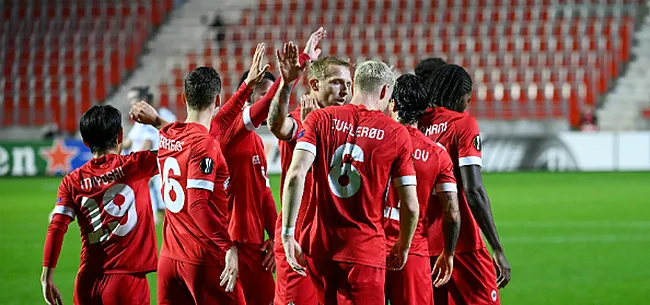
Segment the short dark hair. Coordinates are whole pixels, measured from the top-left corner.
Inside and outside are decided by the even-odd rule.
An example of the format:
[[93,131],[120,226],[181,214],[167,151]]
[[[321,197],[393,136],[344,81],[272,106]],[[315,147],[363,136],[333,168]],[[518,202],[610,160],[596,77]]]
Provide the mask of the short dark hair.
[[428,107],[427,89],[421,77],[412,74],[404,74],[397,78],[391,99],[395,101],[397,113],[402,124],[412,124],[418,121],[425,112]]
[[[276,77],[270,72],[266,71],[264,74],[263,79],[267,79],[271,81],[271,82],[275,82],[276,81]],[[239,86],[241,86],[244,82],[247,77],[248,77],[249,71],[250,70],[246,70],[243,74],[240,79]]]
[[122,129],[121,120],[121,114],[119,110],[110,105],[99,105],[94,106],[84,113],[80,120],[79,127],[83,141],[87,143],[90,148],[92,153],[103,153],[110,149],[117,147],[118,143],[118,135]]
[[461,112],[465,111],[465,106],[463,103],[463,97],[467,94],[472,92],[473,83],[471,77],[463,67],[452,64],[448,64],[439,68],[433,73],[428,93],[430,106],[441,106],[450,110]]
[[430,57],[420,61],[416,66],[414,73],[418,76],[424,79],[428,86],[431,79],[433,72],[437,69],[447,64],[442,58],[438,57]]
[[189,72],[185,78],[184,84],[184,88],[188,106],[194,110],[205,110],[211,103],[215,102],[216,97],[220,94],[222,83],[219,73],[213,68],[204,66],[205,67],[199,67]]
[[146,101],[148,104],[152,104],[154,96],[152,95],[154,94],[149,91],[149,86],[145,86],[139,87],[141,86],[135,86],[137,87],[133,87],[129,90],[136,93],[136,97],[137,99]]

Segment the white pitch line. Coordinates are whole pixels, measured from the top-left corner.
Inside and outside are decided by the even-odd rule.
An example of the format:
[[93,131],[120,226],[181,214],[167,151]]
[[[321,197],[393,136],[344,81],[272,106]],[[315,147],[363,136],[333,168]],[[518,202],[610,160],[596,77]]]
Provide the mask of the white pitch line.
[[520,228],[650,228],[650,221],[497,221],[496,223],[497,227]]
[[650,242],[650,236],[644,235],[627,235],[623,234],[617,235],[609,235],[606,234],[602,235],[586,235],[564,236],[503,236],[501,239],[507,244],[538,244],[542,243],[549,244],[584,243],[627,243],[634,242],[645,243]]

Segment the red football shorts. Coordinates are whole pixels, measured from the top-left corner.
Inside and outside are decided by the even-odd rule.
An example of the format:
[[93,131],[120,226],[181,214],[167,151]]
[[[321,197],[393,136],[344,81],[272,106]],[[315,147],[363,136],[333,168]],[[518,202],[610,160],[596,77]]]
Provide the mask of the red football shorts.
[[359,304],[384,304],[385,301],[384,288],[386,273],[385,269],[378,268],[349,263],[333,261],[315,261],[306,256],[308,267],[308,273],[318,292],[319,298],[324,305]]
[[223,267],[215,266],[196,265],[179,261],[165,257],[161,257],[159,261],[157,274],[158,286],[158,304],[167,304],[171,305],[184,304],[216,305],[217,304],[245,304],[244,296],[241,283],[238,281],[233,292],[226,292],[224,287],[220,286],[220,276],[223,271]]
[[310,279],[294,272],[290,265],[287,263],[285,253],[281,242],[276,242],[274,251],[276,262],[276,281],[274,305],[286,305],[292,303],[299,305],[319,305],[318,294],[313,284]]
[[238,250],[239,264],[239,281],[241,282],[247,305],[268,305],[272,303],[274,299],[275,282],[274,281],[272,271],[265,271],[262,262],[266,253],[260,250],[261,245],[235,243]]
[[150,292],[147,279],[145,273],[133,274],[101,274],[79,273],[75,281],[74,298],[74,304],[79,305],[145,305],[150,305]]
[[[499,305],[500,302],[496,280],[496,273],[494,264],[490,255],[485,247],[476,251],[456,254],[454,260],[454,268],[451,279],[448,283],[440,288],[433,288],[434,302],[437,305]],[[434,265],[437,257],[431,257],[431,266]]]
[[390,305],[433,305],[433,296],[431,270],[431,266],[429,261],[429,257],[425,257],[416,255],[409,255],[407,262],[403,269],[398,271],[386,271],[386,281],[385,286],[386,300],[390,300]]

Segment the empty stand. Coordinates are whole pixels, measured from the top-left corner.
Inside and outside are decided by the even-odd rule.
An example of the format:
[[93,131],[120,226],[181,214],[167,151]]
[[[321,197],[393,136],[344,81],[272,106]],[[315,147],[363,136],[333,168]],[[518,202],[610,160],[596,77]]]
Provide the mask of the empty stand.
[[182,77],[189,68],[204,64],[214,65],[229,83],[223,85],[226,93],[233,93],[237,85],[231,81],[239,79],[254,44],[262,40],[270,45],[268,54],[284,40],[305,41],[311,32],[322,25],[328,30],[328,37],[321,44],[324,54],[345,57],[355,61],[367,58],[381,59],[395,66],[398,72],[411,72],[419,59],[431,56],[443,57],[449,62],[464,66],[476,81],[471,112],[477,117],[495,119],[569,119],[574,126],[579,122],[579,110],[585,104],[594,104],[599,96],[606,92],[621,70],[621,65],[629,59],[637,7],[643,1],[633,0],[540,1],[524,0],[456,0],[434,1],[412,0],[340,0],[316,2],[306,1],[260,0],[254,7],[243,12],[240,24],[227,27],[224,43],[216,45],[211,41],[206,41],[203,57],[188,53],[186,63],[179,66],[170,83],[163,84],[169,93],[164,99],[174,101],[173,97],[182,87]]
[[2,85],[1,100],[3,104],[0,119],[0,125],[38,126],[52,123],[69,132],[76,132],[80,115],[93,104],[103,101],[116,86],[120,84],[129,71],[135,69],[138,56],[143,52],[144,43],[150,34],[152,27],[161,23],[165,14],[173,8],[173,0],[116,0],[104,1],[80,0],[58,1],[36,0],[5,1],[2,8],[3,20],[0,26],[0,40],[3,46],[0,55],[2,74],[0,81]]

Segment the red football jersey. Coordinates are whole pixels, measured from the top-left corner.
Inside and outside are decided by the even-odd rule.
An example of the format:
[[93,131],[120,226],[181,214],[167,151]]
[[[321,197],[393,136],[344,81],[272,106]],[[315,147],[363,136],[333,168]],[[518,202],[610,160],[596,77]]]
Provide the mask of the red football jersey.
[[[473,251],[485,247],[479,227],[470,209],[463,189],[462,178],[459,170],[460,166],[475,165],[481,166],[481,145],[480,132],[476,120],[467,113],[461,113],[441,107],[428,109],[419,122],[419,128],[428,138],[445,146],[450,155],[455,167],[455,176],[458,181],[458,195],[461,218],[461,228],[456,251],[458,253]],[[444,241],[441,228],[431,227],[429,233],[430,255],[439,255],[443,249]]]
[[[222,134],[220,140],[223,150],[224,156],[227,161],[231,175],[230,197],[229,201],[230,213],[229,232],[232,240],[242,243],[262,244],[264,240],[264,201],[266,189],[270,186],[267,174],[267,163],[263,141],[257,133],[252,131],[256,129],[250,119],[250,107],[246,107],[237,118],[238,122],[231,128]],[[245,127],[246,130],[237,130]]]
[[[299,241],[301,245],[306,245],[310,226],[314,219],[315,213],[315,207],[310,201],[313,182],[312,172],[310,170],[305,177],[304,192],[296,224],[295,238]],[[300,105],[294,111],[290,112],[288,116],[294,120],[295,124],[292,134],[292,138],[287,141],[279,140],[278,144],[281,160],[281,165],[282,169],[281,178],[280,198],[282,198],[284,182],[293,157],[293,152],[296,146],[298,133],[303,130],[303,126],[301,118]],[[282,213],[279,214],[276,224],[276,237],[279,239],[281,235],[282,221]],[[282,242],[276,239],[276,242]]]
[[332,106],[312,112],[304,123],[304,129],[299,136],[296,148],[313,153],[316,157],[313,165],[314,185],[311,198],[316,210],[316,216],[310,231],[310,246],[307,252],[313,258],[319,260],[331,260],[365,265],[384,269],[386,263],[385,252],[386,241],[383,227],[384,195],[391,176],[396,187],[416,184],[415,172],[411,155],[412,150],[408,130],[379,111],[372,111],[361,105],[351,105]]
[[[419,220],[411,246],[410,254],[425,256],[429,256],[428,243],[428,224],[427,209],[430,197],[435,196],[436,192],[457,191],[456,181],[454,177],[453,168],[453,164],[447,152],[441,147],[424,136],[420,131],[407,125],[407,129],[411,138],[413,159],[416,172],[418,201],[420,206]],[[400,225],[400,202],[397,193],[393,187],[389,187],[384,215],[384,227],[387,240],[387,252],[396,243],[399,237]]]
[[160,130],[160,145],[158,155],[158,162],[163,182],[162,193],[166,208],[161,256],[195,264],[208,265],[223,265],[225,254],[232,241],[221,238],[217,245],[207,236],[203,232],[189,213],[187,190],[192,188],[207,190],[211,192],[208,212],[215,214],[223,231],[227,237],[228,211],[227,203],[229,178],[228,169],[220,149],[218,141],[208,134],[207,128],[197,123],[186,123],[176,122],[166,126]]
[[64,177],[59,187],[57,201],[53,213],[64,214],[77,219],[81,233],[82,245],[79,272],[114,273],[135,273],[156,271],[157,262],[157,244],[149,191],[149,179],[158,172],[155,153],[145,151],[122,156],[113,154],[93,159]]

